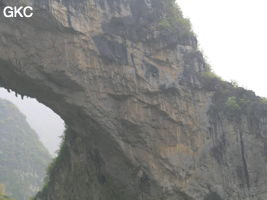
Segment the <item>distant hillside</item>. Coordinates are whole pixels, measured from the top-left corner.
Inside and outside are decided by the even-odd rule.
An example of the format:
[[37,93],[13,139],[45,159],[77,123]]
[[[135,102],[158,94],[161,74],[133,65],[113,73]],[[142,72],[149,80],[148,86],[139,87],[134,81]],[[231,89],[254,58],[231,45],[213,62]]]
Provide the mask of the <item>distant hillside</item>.
[[5,100],[0,99],[0,170],[0,183],[5,185],[7,195],[18,200],[27,200],[36,193],[41,186],[46,173],[46,169],[51,159],[50,155],[39,140],[37,135],[28,124],[24,115],[11,103]]

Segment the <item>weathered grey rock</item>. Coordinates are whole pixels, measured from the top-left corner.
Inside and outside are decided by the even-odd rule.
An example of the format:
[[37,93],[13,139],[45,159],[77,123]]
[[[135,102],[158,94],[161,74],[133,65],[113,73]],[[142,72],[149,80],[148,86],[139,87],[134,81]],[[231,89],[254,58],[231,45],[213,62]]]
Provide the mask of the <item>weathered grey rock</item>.
[[[65,141],[58,159],[50,173],[50,183],[36,196],[38,200],[175,200],[220,200],[224,199],[235,200],[265,200],[267,196],[266,156],[267,152],[267,106],[253,93],[237,88],[210,76],[202,55],[198,50],[195,37],[188,31],[181,15],[170,28],[162,20],[170,17],[171,0],[66,0],[56,1],[26,0],[20,3],[32,4],[35,8],[35,16],[30,19],[10,19],[0,18],[0,82],[3,87],[12,89],[21,94],[34,97],[52,109],[62,117],[68,126]],[[230,103],[239,103],[232,108]],[[20,4],[18,0],[9,3]]]

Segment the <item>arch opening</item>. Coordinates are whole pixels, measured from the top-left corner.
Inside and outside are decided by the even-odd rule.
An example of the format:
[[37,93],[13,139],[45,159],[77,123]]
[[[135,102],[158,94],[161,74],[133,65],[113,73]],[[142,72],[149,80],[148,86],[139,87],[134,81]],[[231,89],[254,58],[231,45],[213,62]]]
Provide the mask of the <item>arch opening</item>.
[[37,101],[36,99],[28,97],[24,97],[12,91],[9,91],[3,88],[0,88],[0,98],[7,100],[13,103],[26,117],[27,122],[31,127],[37,134],[39,138],[42,143],[53,157],[57,155],[62,137],[65,129],[65,124],[61,117],[54,113],[51,109]]
[[[122,134],[123,128],[116,124],[115,120],[110,120],[105,112],[101,112],[97,99],[101,97],[90,87],[91,96],[88,96],[89,91],[84,91],[84,85],[79,85],[79,80],[73,80],[73,72],[61,71],[52,71],[48,73],[44,70],[40,71],[40,66],[30,65],[23,65],[23,69],[20,65],[12,64],[12,61],[4,61],[0,59],[0,86],[13,91],[21,96],[35,97],[38,101],[47,106],[54,111],[64,120],[66,127],[64,138],[58,155],[48,170],[48,178],[44,186],[41,191],[37,193],[36,199],[50,199],[51,193],[55,199],[59,198],[68,199],[84,199],[93,194],[96,190],[103,191],[100,195],[104,198],[115,194],[112,192],[127,185],[127,179],[132,179],[133,162],[128,158],[116,137],[117,134]],[[71,189],[77,193],[70,197],[62,188],[61,193],[56,190],[58,186]],[[135,184],[126,190],[134,196],[135,194],[134,190]],[[118,177],[117,175],[124,171],[124,177]],[[138,177],[136,177],[135,183],[138,184]],[[85,196],[80,198],[78,194],[82,194]]]
[[27,200],[34,196],[42,188],[45,183],[48,167],[52,161],[52,158],[57,156],[62,136],[64,132],[64,121],[50,109],[33,98],[25,97],[9,89],[0,88],[0,140],[1,144],[0,149],[0,189],[1,187],[0,195],[6,195],[17,200]]
[[[0,20],[0,27],[6,27],[0,30],[0,34],[3,38],[0,43],[4,48],[0,50],[0,86],[13,91],[23,96],[34,98],[51,109],[63,119],[67,127],[59,154],[49,170],[49,179],[41,192],[37,195],[36,199],[86,199],[92,196],[96,190],[102,191],[100,195],[103,199],[108,198],[121,188],[127,185],[127,179],[131,179],[132,169],[134,165],[132,158],[127,157],[123,144],[120,140],[126,128],[122,126],[117,116],[117,110],[120,100],[112,96],[113,90],[104,94],[103,87],[110,86],[110,73],[99,67],[103,65],[96,52],[92,50],[90,46],[84,45],[84,35],[68,30],[62,33],[62,27],[53,20],[46,24],[47,20],[51,18],[50,14],[45,21],[36,16],[36,21],[30,24],[23,21],[19,23],[6,21],[6,19]],[[135,195],[134,187],[139,184],[137,176],[134,185],[127,188],[127,192]],[[72,196],[65,192],[63,188],[71,188],[77,193]],[[117,177],[123,170],[124,176]],[[42,27],[39,26],[38,20],[42,22]],[[101,73],[103,78],[99,78]],[[59,192],[58,187],[62,187]]]

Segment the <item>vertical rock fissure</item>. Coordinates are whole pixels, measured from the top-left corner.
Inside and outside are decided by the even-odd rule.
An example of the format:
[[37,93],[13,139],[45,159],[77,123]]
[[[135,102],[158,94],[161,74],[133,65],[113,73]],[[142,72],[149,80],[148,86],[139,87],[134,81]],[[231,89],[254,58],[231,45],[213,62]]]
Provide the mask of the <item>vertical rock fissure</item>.
[[243,134],[241,130],[239,128],[240,143],[241,151],[241,155],[243,166],[245,178],[246,183],[248,190],[250,187],[250,183],[248,169],[246,158],[245,153],[245,148],[243,138]]

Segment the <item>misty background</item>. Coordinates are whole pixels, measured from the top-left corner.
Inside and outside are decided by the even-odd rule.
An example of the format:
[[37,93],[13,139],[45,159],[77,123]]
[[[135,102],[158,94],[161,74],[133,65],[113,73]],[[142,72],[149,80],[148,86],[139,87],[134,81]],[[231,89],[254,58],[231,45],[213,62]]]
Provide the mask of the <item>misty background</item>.
[[55,156],[60,144],[61,140],[60,136],[63,134],[65,128],[63,120],[55,113],[51,109],[40,103],[36,100],[31,98],[24,97],[23,101],[20,96],[16,97],[14,92],[8,92],[5,88],[0,88],[0,98],[6,99],[10,101],[15,104],[24,115],[25,115],[28,122],[32,128],[38,135],[41,141],[48,150],[52,156]]

